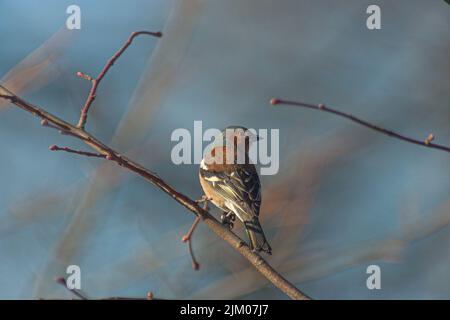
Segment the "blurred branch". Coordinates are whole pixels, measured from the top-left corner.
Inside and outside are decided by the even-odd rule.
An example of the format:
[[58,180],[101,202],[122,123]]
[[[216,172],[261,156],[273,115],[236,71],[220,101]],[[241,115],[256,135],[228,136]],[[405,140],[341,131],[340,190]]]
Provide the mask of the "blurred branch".
[[84,294],[81,290],[77,289],[70,289],[67,285],[66,279],[62,277],[56,279],[56,282],[68,290],[76,296],[82,300],[89,300],[89,299],[86,294]]
[[[56,279],[56,282],[62,286],[76,296],[82,300],[91,300],[84,292],[79,289],[70,289],[67,285],[66,279],[62,277]],[[111,297],[101,298],[98,300],[164,300],[166,299],[155,298],[153,293],[152,292],[148,292],[146,298],[138,297],[121,297],[117,296]]]
[[[98,83],[98,79],[95,86],[94,83],[82,112],[78,125],[73,125],[42,109],[26,101],[6,88],[0,85],[0,97],[11,102],[18,107],[38,117],[52,125],[58,128],[66,134],[70,135],[82,141],[107,159],[139,175],[157,187],[170,196],[176,201],[202,219],[207,226],[221,238],[227,242],[244,257],[264,276],[278,288],[293,299],[300,299],[305,300],[310,299],[300,291],[267,263],[261,256],[254,252],[237,236],[225,227],[206,210],[200,207],[198,203],[176,190],[155,174],[142,166],[106,145],[90,134],[85,131],[84,127],[89,109],[95,96]],[[115,61],[126,49],[131,44],[131,40],[138,34],[142,33],[156,35],[160,33],[139,32],[141,33],[133,33],[126,43],[108,62],[98,78],[101,80]],[[82,113],[86,113],[85,117]]]
[[[64,52],[73,44],[78,33],[70,30],[64,25],[38,48],[33,51],[11,69],[4,77],[0,79],[0,83],[4,86],[15,92],[22,94],[28,94],[48,85],[62,74],[64,67]],[[7,100],[0,100],[0,110],[7,104]]]
[[328,107],[322,104],[317,105],[300,102],[283,100],[275,98],[271,98],[270,103],[273,105],[286,105],[300,107],[322,111],[330,113],[350,120],[361,125],[381,133],[400,140],[430,148],[441,150],[450,153],[450,147],[445,146],[443,145],[435,144],[431,142],[436,137],[432,134],[429,134],[427,138],[421,141],[413,138],[408,137],[388,129],[383,128],[371,123],[356,117],[350,114],[334,109]]

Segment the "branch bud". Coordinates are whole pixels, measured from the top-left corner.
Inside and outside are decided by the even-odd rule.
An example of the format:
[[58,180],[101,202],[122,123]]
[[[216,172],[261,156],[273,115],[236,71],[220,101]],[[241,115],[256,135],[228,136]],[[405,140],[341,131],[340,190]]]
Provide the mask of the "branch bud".
[[94,80],[92,78],[92,77],[87,74],[84,73],[80,71],[79,70],[76,74],[76,76],[80,77],[80,78],[90,81]]
[[280,100],[276,98],[272,98],[270,101],[270,104],[275,105],[279,104],[280,102]]
[[435,136],[431,133],[430,133],[427,138],[426,138],[424,142],[426,146],[427,145],[428,145],[434,140]]

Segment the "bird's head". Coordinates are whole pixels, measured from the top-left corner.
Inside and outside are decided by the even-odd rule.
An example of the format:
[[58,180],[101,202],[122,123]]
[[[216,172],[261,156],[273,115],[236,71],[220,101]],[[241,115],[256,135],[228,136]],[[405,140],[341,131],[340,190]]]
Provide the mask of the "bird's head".
[[260,137],[253,131],[255,130],[250,130],[242,126],[229,126],[221,131],[223,145],[232,146],[236,149],[244,148],[247,152],[253,142],[260,140]]

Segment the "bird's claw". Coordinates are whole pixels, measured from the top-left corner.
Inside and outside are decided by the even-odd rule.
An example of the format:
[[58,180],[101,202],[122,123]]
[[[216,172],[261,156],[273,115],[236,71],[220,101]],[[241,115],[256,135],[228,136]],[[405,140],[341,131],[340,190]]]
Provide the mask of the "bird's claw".
[[230,212],[226,212],[228,213],[223,213],[221,216],[221,220],[222,224],[223,224],[229,227],[230,230],[233,229],[234,225],[234,222],[236,218],[234,213]]
[[202,198],[194,201],[198,204],[204,203],[204,209],[207,210],[208,208],[208,202],[212,199],[210,198],[209,198],[205,195],[204,195],[201,197]]
[[197,203],[201,203],[206,202],[210,200],[212,200],[205,195],[201,195],[203,196],[199,199],[194,201]]

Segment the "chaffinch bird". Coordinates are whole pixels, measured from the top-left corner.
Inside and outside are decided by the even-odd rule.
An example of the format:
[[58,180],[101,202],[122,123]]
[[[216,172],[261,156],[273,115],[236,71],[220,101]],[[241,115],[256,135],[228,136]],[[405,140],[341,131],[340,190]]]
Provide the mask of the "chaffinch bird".
[[271,248],[266,239],[258,218],[260,210],[261,200],[261,187],[259,178],[254,164],[250,162],[248,153],[251,143],[260,140],[258,136],[252,133],[246,128],[238,126],[229,126],[221,132],[221,136],[216,137],[213,148],[205,156],[200,163],[199,178],[207,200],[211,201],[214,205],[223,211],[222,218],[222,222],[229,225],[231,229],[236,216],[244,225],[247,234],[250,240],[250,246],[253,251],[263,251],[271,255]]

